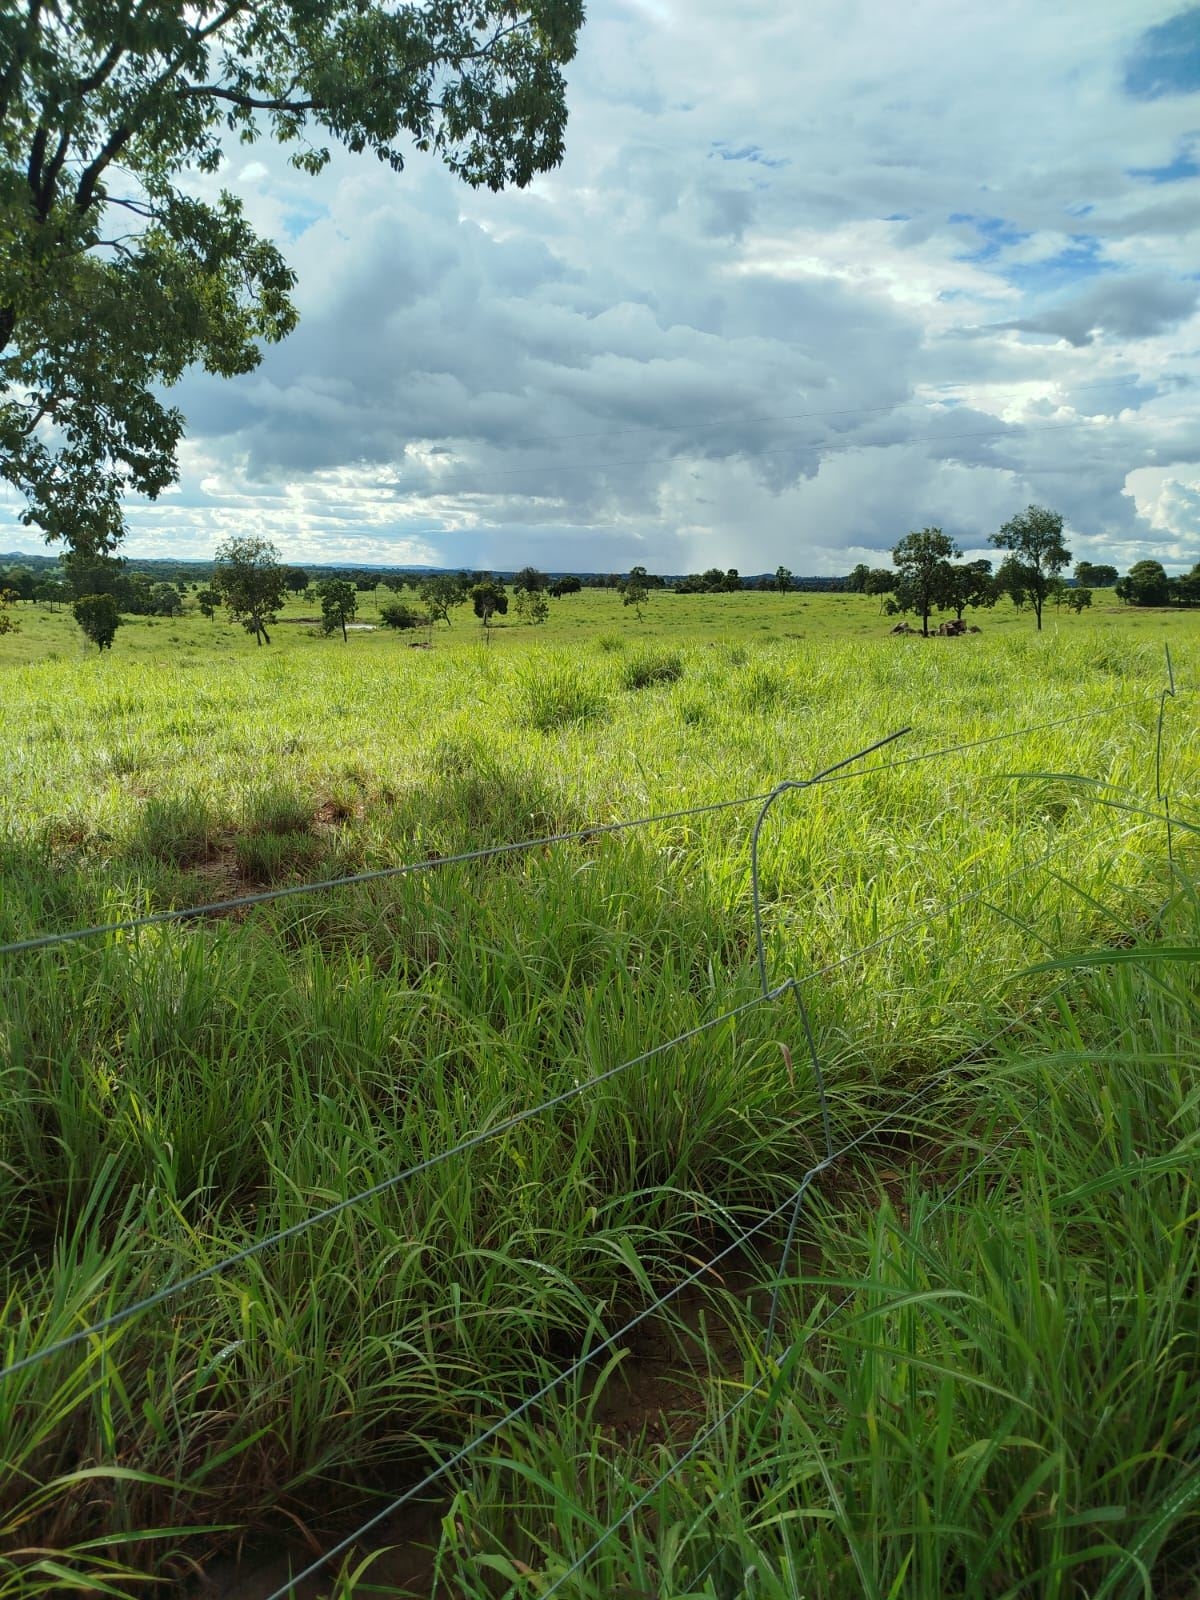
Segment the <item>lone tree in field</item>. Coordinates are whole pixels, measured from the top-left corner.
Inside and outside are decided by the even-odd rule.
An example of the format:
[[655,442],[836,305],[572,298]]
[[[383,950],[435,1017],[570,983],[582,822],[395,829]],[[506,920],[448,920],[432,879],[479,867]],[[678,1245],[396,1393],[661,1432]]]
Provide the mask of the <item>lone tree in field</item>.
[[488,579],[475,584],[469,592],[475,614],[481,621],[485,629],[490,627],[492,617],[496,614],[505,615],[508,610],[509,598],[504,585],[497,580]]
[[332,634],[340,627],[345,642],[347,639],[347,624],[355,618],[357,609],[357,592],[355,584],[348,580],[330,579],[321,583],[318,587],[322,608],[322,629],[326,635]]
[[111,649],[115,634],[122,621],[115,598],[107,594],[84,596],[75,601],[72,608],[75,619],[87,638],[102,651],[107,648]]
[[929,616],[935,605],[944,603],[948,590],[951,560],[961,554],[952,538],[937,528],[928,527],[922,530],[910,532],[893,548],[892,555],[897,577],[896,588],[898,609],[915,612],[921,616],[923,636],[928,637]]
[[216,610],[221,605],[221,594],[209,585],[198,590],[196,594],[197,604],[203,615],[210,620],[214,618]]
[[431,622],[442,620],[451,627],[449,612],[452,608],[462,604],[469,598],[469,587],[461,575],[449,574],[434,574],[421,580],[417,587],[417,592],[425,607]]
[[309,576],[305,570],[294,566],[286,566],[284,570],[284,580],[287,590],[294,595],[302,594],[309,586]]
[[636,569],[620,584],[623,606],[634,608],[636,618],[640,623],[643,619],[643,607],[649,600],[649,589],[641,576],[637,575],[640,569]]
[[258,645],[271,644],[266,625],[275,623],[277,613],[284,603],[285,582],[277,548],[269,541],[254,536],[228,539],[216,550],[212,585],[233,618],[253,634]]
[[1010,552],[1002,567],[1011,589],[1019,588],[1034,606],[1037,628],[1041,630],[1044,604],[1052,592],[1054,581],[1071,560],[1071,553],[1062,542],[1063,519],[1061,515],[1045,508],[1030,505],[1026,510],[1008,521],[990,540],[995,547]]
[[160,398],[193,364],[226,377],[257,366],[261,342],[282,339],[295,326],[294,275],[274,243],[255,232],[238,196],[203,180],[220,169],[227,150],[266,136],[289,148],[293,167],[313,175],[325,167],[334,140],[401,170],[411,148],[434,154],[465,182],[495,190],[527,183],[562,160],[566,119],[564,67],[574,55],[584,0],[99,0],[23,0],[0,8],[0,471],[26,502],[22,520],[76,550],[107,551],[124,536],[123,497],[130,491],[154,498],[175,481],[184,418]]
[[1143,559],[1132,566],[1128,574],[1115,585],[1117,598],[1123,602],[1134,606],[1155,607],[1169,605],[1171,598],[1171,588],[1170,581],[1162,564],[1154,559]]
[[780,565],[776,570],[772,585],[775,591],[781,593],[791,593],[794,583],[793,574],[790,569]]
[[522,622],[532,626],[541,625],[547,621],[549,614],[549,596],[545,589],[523,589],[516,594],[516,614]]

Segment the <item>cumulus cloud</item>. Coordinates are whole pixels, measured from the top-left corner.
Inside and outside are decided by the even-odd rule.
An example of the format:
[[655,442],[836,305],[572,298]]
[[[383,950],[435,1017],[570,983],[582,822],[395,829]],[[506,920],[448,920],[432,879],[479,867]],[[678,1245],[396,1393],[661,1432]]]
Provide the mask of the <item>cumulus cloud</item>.
[[[473,193],[418,155],[403,174],[341,156],[315,181],[297,174],[268,146],[208,183],[229,183],[298,268],[301,327],[251,374],[230,383],[191,373],[176,393],[190,424],[179,492],[131,510],[130,550],[203,554],[232,529],[269,532],[293,558],[615,570],[637,561],[666,572],[733,564],[744,570],[840,571],[925,523],[941,524],[970,546],[1031,500],[1056,506],[1091,559],[1190,550],[1200,539],[1200,505],[1187,489],[1200,435],[1197,249],[1200,189],[1180,113],[1197,86],[1194,18],[1142,0],[1050,8],[1021,0],[981,9],[946,0],[782,7],[774,0],[611,0],[586,24],[571,78],[567,161],[523,192]],[[1131,488],[1169,458],[1181,490]]]

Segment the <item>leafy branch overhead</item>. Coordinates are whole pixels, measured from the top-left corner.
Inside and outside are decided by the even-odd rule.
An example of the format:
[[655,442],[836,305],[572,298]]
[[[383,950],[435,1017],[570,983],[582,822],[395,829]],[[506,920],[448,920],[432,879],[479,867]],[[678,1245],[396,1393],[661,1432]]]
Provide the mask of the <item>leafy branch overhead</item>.
[[129,491],[154,497],[174,481],[184,418],[158,397],[193,364],[227,377],[257,366],[262,341],[280,340],[295,326],[294,275],[274,243],[256,235],[235,195],[198,198],[196,175],[218,172],[229,140],[246,144],[267,136],[290,148],[293,166],[313,174],[328,162],[331,142],[372,153],[398,172],[411,148],[434,154],[472,186],[523,185],[561,161],[566,119],[563,67],[571,59],[583,17],[582,0],[429,0],[422,4],[383,4],[370,0],[228,0],[225,4],[107,0],[91,4],[29,0],[0,14],[0,471],[26,500],[25,521],[78,550],[109,551],[123,536],[122,498]]

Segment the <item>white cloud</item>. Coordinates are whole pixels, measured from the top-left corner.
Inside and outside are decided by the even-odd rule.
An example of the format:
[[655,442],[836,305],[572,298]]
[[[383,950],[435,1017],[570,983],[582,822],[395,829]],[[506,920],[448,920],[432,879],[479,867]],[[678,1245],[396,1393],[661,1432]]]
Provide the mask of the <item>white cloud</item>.
[[944,0],[818,0],[799,8],[764,0],[612,0],[586,24],[572,69],[566,163],[522,192],[474,193],[418,155],[403,174],[340,155],[317,180],[295,173],[269,145],[208,186],[233,182],[259,226],[280,239],[299,274],[300,329],[242,381],[189,376],[177,396],[190,421],[180,493],[131,509],[130,551],[205,553],[227,532],[261,528],[295,558],[614,568],[636,560],[673,572],[710,564],[832,572],[930,522],[975,541],[1031,500],[1056,505],[1091,559],[1200,549],[1200,320],[1194,313],[1200,178],[1159,184],[1130,171],[1166,167],[1200,110],[1174,96],[1135,100],[1121,86],[1140,33],[1171,15],[1169,4],[1002,1],[985,8]]

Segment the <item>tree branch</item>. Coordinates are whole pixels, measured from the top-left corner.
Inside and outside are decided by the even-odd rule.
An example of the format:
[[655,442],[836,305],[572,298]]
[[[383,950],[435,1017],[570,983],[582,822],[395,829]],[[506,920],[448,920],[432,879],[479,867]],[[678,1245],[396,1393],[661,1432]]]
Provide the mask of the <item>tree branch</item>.
[[182,85],[178,92],[181,98],[196,98],[209,97],[226,101],[248,110],[263,110],[296,113],[327,109],[326,103],[315,99],[296,101],[286,99],[265,99],[215,85],[189,85]]
[[135,129],[118,126],[111,134],[98,154],[83,172],[77,185],[74,203],[76,211],[80,213],[87,211],[93,202],[96,186],[105,169],[134,134]]

